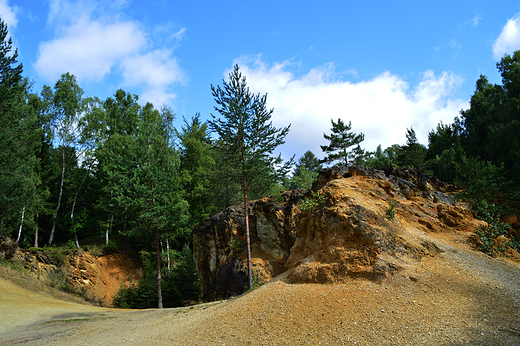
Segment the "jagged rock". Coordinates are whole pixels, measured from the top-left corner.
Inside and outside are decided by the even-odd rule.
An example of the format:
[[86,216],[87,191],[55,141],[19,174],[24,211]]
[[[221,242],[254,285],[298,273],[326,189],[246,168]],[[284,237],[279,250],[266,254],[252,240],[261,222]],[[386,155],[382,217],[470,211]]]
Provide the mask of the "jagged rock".
[[[474,229],[479,223],[469,210],[456,206],[448,193],[456,190],[456,186],[407,168],[390,168],[383,170],[355,166],[350,168],[334,167],[322,169],[311,190],[319,192],[324,201],[310,210],[300,211],[299,202],[304,198],[313,198],[309,191],[299,190],[285,193],[283,202],[279,204],[271,202],[267,198],[250,203],[250,221],[253,269],[262,279],[267,280],[283,272],[286,280],[293,283],[327,283],[340,282],[354,278],[362,278],[379,281],[399,270],[411,260],[434,255],[440,250],[434,245],[411,236],[406,230],[412,228],[420,232],[441,232]],[[192,238],[204,298],[209,299],[223,298],[242,293],[247,285],[244,216],[243,205],[236,205],[228,208],[195,227]],[[395,219],[390,220],[387,213],[391,200],[394,205]]]
[[12,258],[15,254],[18,249],[18,244],[17,244],[10,239],[10,238],[5,236],[1,236],[0,239],[0,258],[2,258],[8,260]]
[[[203,292],[203,296],[207,299],[225,298],[243,293],[248,286],[247,273],[247,262],[244,209],[242,204],[233,206],[213,215],[207,220],[195,227],[192,233],[192,240]],[[249,220],[253,273],[261,280],[269,280],[283,271],[284,265],[294,241],[293,209],[307,191],[300,189],[285,193],[282,197],[284,201],[282,204],[273,203],[267,198],[250,202],[248,206],[249,212]]]

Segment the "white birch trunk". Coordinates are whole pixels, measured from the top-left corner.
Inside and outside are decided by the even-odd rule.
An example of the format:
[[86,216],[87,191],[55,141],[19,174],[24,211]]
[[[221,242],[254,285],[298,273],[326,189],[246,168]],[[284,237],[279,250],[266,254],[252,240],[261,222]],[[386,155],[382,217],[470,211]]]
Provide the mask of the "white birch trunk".
[[61,200],[63,191],[63,187],[65,171],[65,149],[66,148],[62,147],[62,170],[59,195],[58,202],[56,209],[54,213],[53,221],[53,225],[51,231],[48,243],[48,246],[51,246],[53,242],[54,235],[56,224],[56,220],[59,209],[61,204]]
[[170,255],[170,250],[169,241],[167,237],[166,241],[167,249],[167,262],[168,278],[170,275],[171,268]]
[[24,205],[22,212],[21,221],[19,229],[18,236],[16,242],[16,243],[20,243],[19,242],[21,235],[23,224],[25,211],[26,207]]

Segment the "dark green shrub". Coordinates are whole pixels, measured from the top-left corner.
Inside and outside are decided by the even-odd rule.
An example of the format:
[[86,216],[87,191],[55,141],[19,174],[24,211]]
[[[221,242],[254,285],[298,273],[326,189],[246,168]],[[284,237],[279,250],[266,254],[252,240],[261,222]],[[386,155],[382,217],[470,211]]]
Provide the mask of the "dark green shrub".
[[386,215],[391,221],[395,220],[395,208],[397,204],[397,202],[392,200],[389,200],[388,203],[388,207],[386,210]]
[[308,198],[305,199],[300,205],[300,209],[303,211],[309,210],[313,210],[317,206],[325,201],[325,196],[321,195],[319,191],[315,192],[312,192],[312,196]]
[[[176,307],[199,301],[201,296],[201,288],[195,262],[191,251],[186,244],[181,252],[176,253],[176,263],[170,274],[162,272],[162,295],[164,307]],[[136,286],[127,288],[121,287],[114,300],[114,306],[121,308],[133,308],[140,309],[157,307],[158,300],[157,295],[157,274],[155,270],[155,264],[150,253],[142,251],[141,255],[144,267],[143,276]]]

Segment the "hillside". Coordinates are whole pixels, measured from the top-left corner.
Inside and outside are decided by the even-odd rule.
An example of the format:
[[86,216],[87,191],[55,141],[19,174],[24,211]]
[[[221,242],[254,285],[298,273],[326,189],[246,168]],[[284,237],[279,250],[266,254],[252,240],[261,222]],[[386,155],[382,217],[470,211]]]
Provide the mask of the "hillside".
[[[518,345],[520,341],[520,269],[517,252],[512,251],[505,257],[493,258],[478,251],[473,232],[481,223],[463,206],[454,204],[449,195],[450,186],[411,171],[385,172],[334,169],[323,173],[313,188],[325,197],[309,210],[300,210],[302,195],[292,194],[280,205],[268,200],[253,202],[253,255],[256,272],[264,279],[274,278],[257,289],[222,301],[185,308],[157,310],[128,311],[78,306],[77,310],[57,305],[45,310],[50,299],[34,299],[35,294],[12,288],[0,287],[0,303],[13,321],[0,331],[0,343],[11,344],[19,342],[32,345],[108,344],[240,345]],[[229,274],[242,271],[243,251],[240,245],[240,207],[235,207],[214,216],[194,233],[194,238],[214,243],[201,252],[195,248],[206,296],[212,289],[220,287],[222,296],[234,292],[224,287]],[[227,282],[229,288],[243,289],[239,276]],[[395,201],[395,218],[391,219],[385,214],[390,201]],[[209,260],[201,261],[204,252]]]
[[403,270],[381,283],[355,279],[339,284],[289,284],[286,277],[282,276],[245,295],[211,306],[198,306],[193,308],[135,311],[111,310],[89,307],[95,311],[86,311],[80,304],[74,308],[52,305],[52,311],[41,312],[47,303],[47,299],[26,301],[25,292],[0,290],[0,301],[3,309],[18,311],[22,307],[29,309],[28,314],[17,314],[17,328],[0,330],[0,343],[4,344],[55,345],[85,344],[108,345],[125,343],[135,345],[159,344],[190,345],[422,345],[517,345],[520,341],[520,266],[508,260],[494,259],[475,251],[467,242],[467,234],[433,234],[417,234],[433,243],[443,252],[436,256],[430,256]]

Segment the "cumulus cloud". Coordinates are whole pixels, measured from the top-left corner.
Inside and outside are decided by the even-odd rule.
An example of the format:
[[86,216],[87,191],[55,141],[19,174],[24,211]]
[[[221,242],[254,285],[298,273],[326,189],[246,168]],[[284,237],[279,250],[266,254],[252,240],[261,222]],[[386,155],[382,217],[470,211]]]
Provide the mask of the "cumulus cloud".
[[[158,34],[162,30],[146,32],[136,20],[123,20],[121,12],[127,4],[126,0],[107,3],[92,1],[77,1],[51,0],[49,6],[48,25],[55,30],[55,37],[49,41],[40,43],[37,61],[33,65],[37,73],[51,83],[57,80],[62,73],[69,72],[73,74],[81,81],[100,82],[108,78],[116,78],[121,87],[130,86],[140,88],[140,100],[153,103],[157,106],[171,103],[176,96],[172,89],[172,84],[184,81],[184,75],[171,49],[166,49],[157,44],[157,40],[152,40],[150,36]],[[185,28],[173,33],[170,31],[163,34],[168,36],[164,41],[170,48],[172,40],[181,41]],[[107,5],[111,11],[105,11]],[[108,17],[105,13],[112,13]]]
[[495,42],[493,46],[493,56],[495,60],[499,61],[506,54],[511,54],[515,51],[520,49],[520,14],[517,14],[516,16],[508,20],[506,24],[503,28],[499,36]]
[[373,152],[380,143],[383,149],[393,144],[404,144],[406,140],[406,128],[413,127],[421,143],[427,144],[427,135],[440,121],[451,123],[461,109],[469,107],[467,101],[450,98],[451,91],[461,84],[462,78],[446,71],[437,76],[431,71],[424,72],[420,83],[411,90],[407,82],[400,77],[389,72],[385,72],[372,79],[353,83],[336,79],[335,65],[328,64],[314,68],[303,75],[297,76],[291,72],[291,62],[277,63],[269,66],[258,57],[241,57],[235,61],[240,67],[252,92],[264,94],[268,92],[268,108],[274,108],[273,124],[279,128],[291,124],[291,129],[281,150],[284,157],[288,158],[294,154],[299,159],[307,149],[313,151],[318,157],[322,156],[320,145],[327,144],[323,137],[323,133],[330,133],[331,119],[342,118],[345,122],[352,121],[352,132],[366,134],[362,147]]
[[102,80],[121,59],[129,55],[138,53],[146,43],[146,38],[134,22],[120,22],[105,24],[98,21],[93,21],[84,17],[75,24],[68,27],[65,34],[53,40],[41,43],[39,49],[39,55],[34,67],[40,75],[51,81],[57,80],[62,73],[69,72],[74,74],[80,80],[92,80],[97,81]]
[[17,26],[18,20],[16,15],[18,11],[18,7],[16,5],[14,6],[9,6],[8,1],[9,0],[0,0],[0,16],[3,21],[8,25],[8,29],[10,30],[14,29]]
[[175,94],[170,91],[169,87],[172,83],[183,82],[185,78],[183,73],[177,61],[172,55],[172,50],[163,49],[137,55],[123,59],[121,63],[122,72],[124,79],[123,85],[134,86],[145,85],[146,89],[140,98],[157,106],[167,104],[175,98]]

